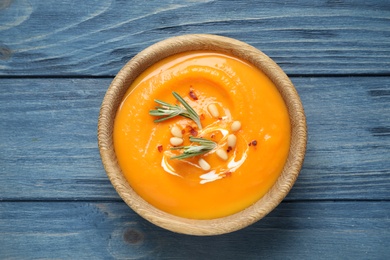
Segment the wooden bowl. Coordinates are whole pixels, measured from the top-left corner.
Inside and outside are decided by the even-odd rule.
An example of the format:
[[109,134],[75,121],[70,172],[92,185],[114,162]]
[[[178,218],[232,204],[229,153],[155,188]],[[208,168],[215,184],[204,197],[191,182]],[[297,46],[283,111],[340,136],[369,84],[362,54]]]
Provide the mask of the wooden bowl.
[[[298,177],[305,155],[307,135],[305,114],[299,97],[291,81],[278,65],[262,52],[247,44],[237,40],[219,36],[198,34],[200,35],[185,35],[168,39],[155,44],[139,53],[124,66],[113,80],[105,96],[101,107],[98,125],[98,143],[103,164],[110,180],[121,198],[136,212],[144,218],[158,226],[175,232],[194,235],[214,235],[226,233],[241,229],[261,219],[275,208],[285,197]],[[241,212],[225,217],[208,220],[200,220],[178,217],[160,210],[149,204],[135,192],[126,180],[118,164],[113,144],[113,126],[116,113],[126,91],[134,80],[138,76],[151,65],[169,56],[183,52],[195,50],[209,50],[229,54],[250,62],[268,76],[277,87],[288,108],[291,125],[291,145],[287,161],[280,176],[274,185],[261,199]]]

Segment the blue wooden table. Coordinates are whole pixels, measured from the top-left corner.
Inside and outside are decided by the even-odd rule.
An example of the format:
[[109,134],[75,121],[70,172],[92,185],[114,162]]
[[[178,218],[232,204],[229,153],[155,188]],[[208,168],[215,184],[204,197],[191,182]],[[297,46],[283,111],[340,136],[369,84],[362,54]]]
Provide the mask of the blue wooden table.
[[[152,1],[0,0],[0,259],[304,259],[389,259],[390,255],[390,1],[353,1],[228,1],[190,0]],[[162,39],[188,33],[210,33],[236,38],[257,47],[277,62],[291,78],[299,93],[306,111],[309,135],[307,153],[302,171],[292,191],[276,209],[262,220],[242,230],[221,236],[199,237],[177,234],[159,228],[142,219],[124,204],[111,185],[102,166],[98,150],[96,132],[100,104],[111,81],[120,68],[139,51]]]

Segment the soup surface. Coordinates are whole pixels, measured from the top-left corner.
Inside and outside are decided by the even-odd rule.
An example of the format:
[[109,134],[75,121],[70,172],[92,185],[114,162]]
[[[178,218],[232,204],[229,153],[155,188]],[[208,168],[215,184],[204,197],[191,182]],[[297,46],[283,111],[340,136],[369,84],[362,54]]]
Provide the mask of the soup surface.
[[[185,52],[165,59],[155,64],[139,76],[129,88],[116,115],[114,127],[114,147],[120,167],[128,182],[139,195],[153,206],[177,216],[196,219],[211,219],[226,216],[243,210],[261,198],[274,184],[282,170],[288,155],[290,140],[290,123],[286,106],[272,81],[262,72],[249,63],[228,55],[214,52]],[[152,115],[149,113],[162,105],[155,100],[184,107],[172,93],[177,93],[199,116],[200,125],[190,118],[180,115],[158,122],[154,121],[165,117]],[[201,143],[190,141],[190,137],[212,141],[216,145],[202,154],[182,159],[185,148],[202,145]]]

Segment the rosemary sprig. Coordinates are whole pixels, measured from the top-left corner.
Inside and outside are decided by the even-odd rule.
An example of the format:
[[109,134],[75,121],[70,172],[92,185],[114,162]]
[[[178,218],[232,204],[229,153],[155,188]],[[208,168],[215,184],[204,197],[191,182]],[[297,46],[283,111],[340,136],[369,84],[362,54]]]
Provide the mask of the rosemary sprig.
[[183,153],[179,155],[171,157],[171,159],[183,159],[201,155],[210,151],[214,149],[217,145],[215,142],[202,138],[198,138],[191,136],[190,139],[191,142],[195,142],[199,144],[199,145],[182,146],[178,147],[172,147],[171,150],[183,150]]
[[172,92],[173,96],[184,106],[184,108],[176,104],[174,105],[173,105],[157,99],[154,101],[162,106],[157,106],[155,110],[151,110],[150,109],[149,114],[153,116],[160,116],[162,117],[153,121],[156,122],[160,122],[174,117],[179,115],[185,117],[192,119],[197,125],[200,130],[202,130],[202,127],[199,116],[195,111],[178,93],[174,92]]

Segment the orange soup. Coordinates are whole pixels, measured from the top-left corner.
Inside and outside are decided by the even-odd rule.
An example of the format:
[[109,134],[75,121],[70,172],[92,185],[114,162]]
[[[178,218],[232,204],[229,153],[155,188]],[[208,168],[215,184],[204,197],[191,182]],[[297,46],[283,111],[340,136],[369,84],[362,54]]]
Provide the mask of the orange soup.
[[[287,108],[280,94],[270,79],[262,72],[247,62],[226,54],[196,51],[183,53],[166,58],[150,67],[133,82],[125,96],[115,118],[114,131],[114,147],[121,170],[133,189],[150,204],[168,213],[182,217],[196,219],[213,219],[236,213],[248,207],[262,197],[273,185],[282,171],[287,158],[290,142],[290,123]],[[183,114],[159,121],[163,116],[151,115],[151,112],[162,106],[159,101],[172,105],[176,109],[184,109],[183,105],[174,94],[179,95],[193,110],[198,117],[199,123]],[[198,149],[202,142],[193,142],[200,139],[214,144],[201,154],[189,154],[189,157],[181,158],[187,148]]]

